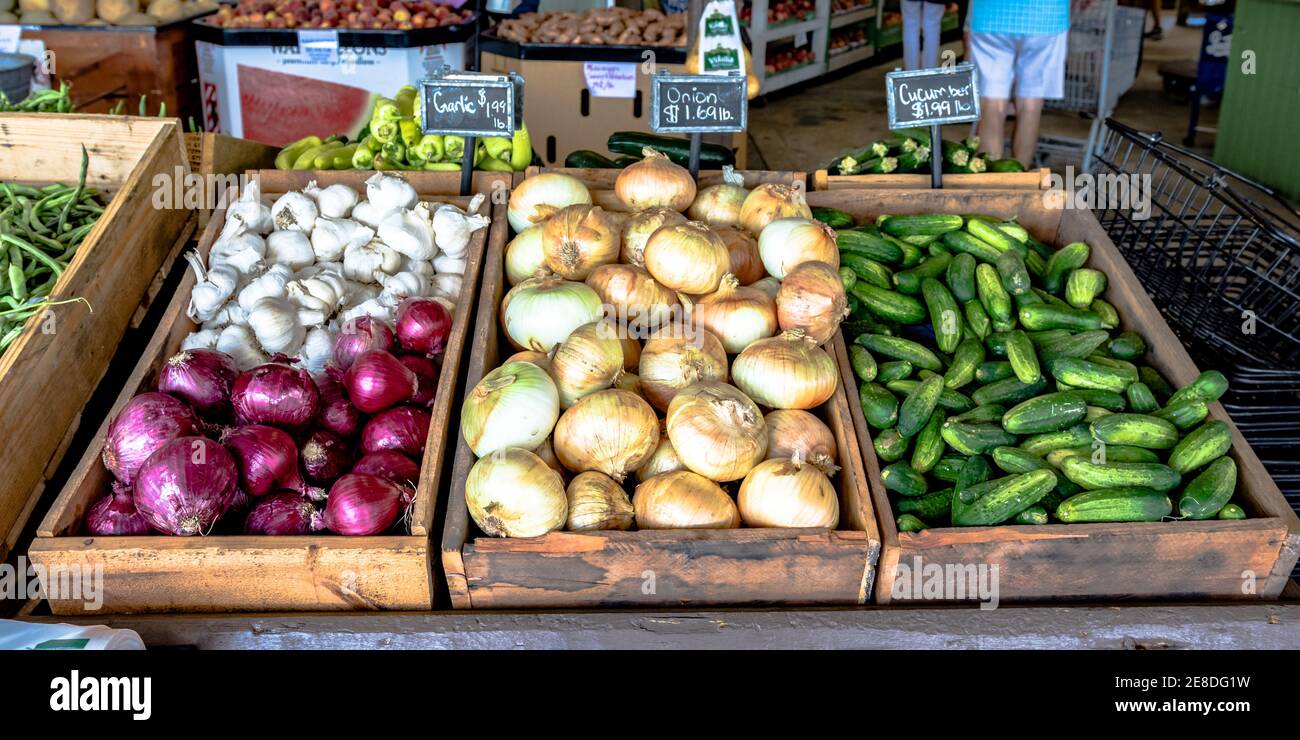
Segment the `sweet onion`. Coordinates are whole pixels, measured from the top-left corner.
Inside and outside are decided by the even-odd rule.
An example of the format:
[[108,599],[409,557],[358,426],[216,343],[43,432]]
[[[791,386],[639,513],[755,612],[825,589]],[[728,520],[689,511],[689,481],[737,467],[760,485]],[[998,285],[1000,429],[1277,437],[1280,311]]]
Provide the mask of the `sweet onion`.
[[751,191],[740,208],[739,221],[741,226],[755,235],[760,234],[769,223],[775,219],[800,217],[811,220],[812,214],[801,189],[789,185],[773,183],[759,184]]
[[559,395],[561,408],[569,408],[581,398],[591,393],[611,387],[617,378],[621,375],[624,362],[622,344],[618,337],[618,330],[611,322],[601,321],[584,325],[578,328],[556,348],[551,361],[550,374],[554,381]]
[[543,274],[551,272],[545,262],[545,254],[542,247],[542,226],[529,226],[512,240],[507,247],[505,258],[505,270],[508,283],[513,286],[537,275],[540,270]]
[[656,476],[638,485],[633,496],[634,513],[638,527],[643,530],[666,529],[730,529],[739,527],[739,514],[733,501],[718,484],[692,471],[673,471]]
[[102,456],[103,464],[120,482],[131,485],[141,465],[155,452],[172,440],[197,433],[200,427],[199,419],[187,404],[167,394],[149,392],[131,398],[109,424]]
[[818,406],[831,398],[838,385],[838,370],[834,360],[800,329],[793,329],[777,336],[755,342],[734,359],[732,367],[732,378],[736,385],[755,401],[769,407],[779,409],[808,409]]
[[628,473],[640,467],[653,453],[659,439],[659,423],[654,411],[645,400],[628,391],[617,389],[607,389],[585,396],[563,414],[555,425],[553,444],[557,457],[566,468],[575,472],[594,470],[605,474],[617,481],[622,481]]
[[578,178],[558,173],[545,173],[526,179],[512,190],[508,205],[508,222],[516,232],[521,232],[530,226],[540,223],[562,208],[575,204],[590,204],[592,199],[588,188]]
[[742,205],[750,192],[743,187],[743,178],[728,167],[724,167],[724,182],[707,186],[700,189],[689,209],[688,214],[692,220],[704,222],[714,227],[725,227],[739,225]]
[[679,458],[687,468],[714,481],[723,482],[741,479],[765,457],[767,444],[766,426],[760,411],[752,400],[733,386],[717,381],[700,381],[678,392],[669,407],[666,419],[667,433]]
[[839,504],[836,490],[827,477],[814,466],[802,464],[798,459],[778,458],[763,461],[752,470],[741,484],[737,499],[740,516],[747,527],[835,528],[839,521]]
[[621,262],[644,268],[644,248],[651,235],[661,227],[686,223],[687,219],[676,211],[665,208],[651,208],[629,215],[621,230],[622,234],[620,256]]
[[594,290],[583,283],[550,276],[526,280],[512,288],[503,299],[501,308],[502,324],[511,344],[518,348],[547,353],[579,326],[599,320],[602,316],[602,302]]
[[696,198],[696,185],[694,179],[686,168],[672,162],[667,156],[652,148],[646,146],[643,150],[643,159],[622,169],[615,181],[614,190],[620,201],[632,212],[658,207],[668,208],[674,211],[685,211]]
[[705,329],[695,329],[693,336],[683,336],[685,327],[669,328],[646,342],[641,354],[638,371],[644,396],[657,410],[666,411],[674,395],[683,388],[702,380],[726,381],[729,376],[726,350],[718,338]]
[[484,457],[495,451],[512,447],[534,449],[549,436],[559,417],[559,396],[554,382],[542,368],[527,362],[509,362],[484,376],[466,396],[461,411],[461,431],[467,443],[477,456]]
[[607,264],[592,270],[585,283],[596,292],[611,318],[620,325],[637,329],[648,328],[652,330],[670,322],[679,304],[676,292],[659,283],[643,268],[626,264]]
[[136,508],[153,528],[165,534],[184,536],[208,533],[220,517],[229,509],[238,486],[239,472],[229,452],[216,442],[202,437],[189,436],[173,439],[148,458],[138,471],[133,496]]
[[777,327],[777,306],[767,294],[758,289],[741,286],[735,275],[728,273],[722,280],[717,291],[697,301],[692,315],[694,320],[720,340],[727,353],[736,355],[756,340],[773,336]]
[[567,516],[567,497],[561,476],[533,453],[520,448],[506,448],[480,458],[471,469],[465,481],[465,496],[470,515],[482,531],[491,536],[504,537],[537,537],[564,526]]
[[660,440],[653,454],[636,472],[639,481],[644,481],[658,475],[676,470],[685,470],[684,466],[673,447],[670,439],[667,435],[666,430],[661,429]]
[[811,261],[822,261],[838,271],[840,262],[835,233],[829,226],[809,218],[782,218],[770,222],[759,235],[758,242],[759,253],[767,273],[782,281],[798,265]]
[[770,412],[764,417],[768,434],[767,458],[792,458],[797,456],[815,466],[827,475],[833,475],[838,469],[835,464],[838,456],[835,437],[829,428],[819,419],[807,411],[794,409],[786,410],[778,409]]
[[759,252],[757,238],[748,232],[738,228],[722,227],[715,230],[729,251],[729,272],[735,275],[741,285],[749,285],[764,278],[765,272]]
[[661,284],[674,290],[693,295],[711,293],[716,289],[722,277],[730,268],[730,254],[719,236],[702,223],[689,222],[684,224],[666,226],[654,232],[646,243],[643,254],[647,271]]
[[813,261],[802,263],[789,272],[784,279],[776,300],[776,317],[782,330],[801,329],[819,345],[825,344],[833,335],[849,312],[845,290],[836,268],[824,262]]
[[630,529],[634,519],[632,506],[625,491],[619,483],[599,472],[589,471],[576,475],[566,488],[567,506],[566,530],[575,531],[622,530]]
[[616,262],[619,252],[620,226],[611,215],[598,206],[584,205],[573,205],[560,210],[543,224],[542,245],[547,266],[560,277],[576,281],[585,280],[592,270],[601,265]]

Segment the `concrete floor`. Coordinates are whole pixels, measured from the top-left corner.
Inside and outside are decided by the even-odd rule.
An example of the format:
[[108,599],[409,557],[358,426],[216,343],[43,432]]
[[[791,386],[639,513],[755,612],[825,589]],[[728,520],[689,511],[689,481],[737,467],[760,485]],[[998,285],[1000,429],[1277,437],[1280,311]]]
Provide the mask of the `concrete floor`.
[[[884,76],[898,65],[897,61],[829,77],[791,92],[781,91],[751,108],[749,115],[749,168],[779,170],[810,170],[822,168],[842,153],[888,135],[885,107]],[[1161,132],[1174,142],[1181,142],[1189,123],[1190,101],[1165,93],[1157,69],[1163,62],[1198,59],[1201,28],[1174,27],[1172,14],[1166,14],[1164,40],[1144,42],[1142,65],[1135,84],[1120,101],[1112,117],[1138,129]],[[1075,114],[1048,111],[1043,117],[1042,134],[1081,139],[1087,138],[1090,121]],[[1217,126],[1217,108],[1202,109],[1201,126]],[[968,125],[945,127],[945,137],[957,139],[968,134]],[[1208,153],[1213,147],[1213,134],[1200,134],[1196,148]],[[961,42],[945,46],[961,54]]]

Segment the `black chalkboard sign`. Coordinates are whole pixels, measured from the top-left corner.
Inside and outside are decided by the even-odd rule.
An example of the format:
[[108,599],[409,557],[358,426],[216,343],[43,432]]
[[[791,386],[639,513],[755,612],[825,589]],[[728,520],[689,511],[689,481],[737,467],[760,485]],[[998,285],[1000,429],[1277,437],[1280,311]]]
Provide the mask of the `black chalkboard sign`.
[[470,137],[510,136],[522,123],[522,79],[513,74],[501,75],[466,73],[448,73],[421,81],[422,127],[423,133],[455,135]]
[[979,95],[977,75],[974,65],[966,63],[952,67],[887,73],[886,79],[889,128],[893,129],[975,121],[979,119]]
[[746,77],[737,74],[723,75],[673,75],[661,73],[653,76],[651,110],[652,114],[651,127],[656,132],[669,133],[739,132],[745,130],[747,123]]

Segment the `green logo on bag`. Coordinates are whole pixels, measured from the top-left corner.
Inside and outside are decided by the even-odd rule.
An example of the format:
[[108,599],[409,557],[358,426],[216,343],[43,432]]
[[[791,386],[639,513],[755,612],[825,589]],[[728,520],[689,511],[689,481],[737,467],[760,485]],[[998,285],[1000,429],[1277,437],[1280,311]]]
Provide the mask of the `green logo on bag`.
[[708,72],[738,70],[740,66],[739,55],[735,49],[719,47],[704,53],[704,70]]
[[705,36],[728,36],[733,34],[734,30],[731,17],[720,13],[716,13],[705,20]]

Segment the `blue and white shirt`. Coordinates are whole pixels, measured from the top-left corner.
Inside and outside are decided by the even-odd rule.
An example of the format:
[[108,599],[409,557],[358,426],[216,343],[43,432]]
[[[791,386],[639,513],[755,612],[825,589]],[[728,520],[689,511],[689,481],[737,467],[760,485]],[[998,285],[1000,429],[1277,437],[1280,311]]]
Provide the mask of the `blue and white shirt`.
[[1021,35],[1054,34],[1069,30],[1070,0],[972,0],[970,11],[970,31],[977,33],[988,33]]

